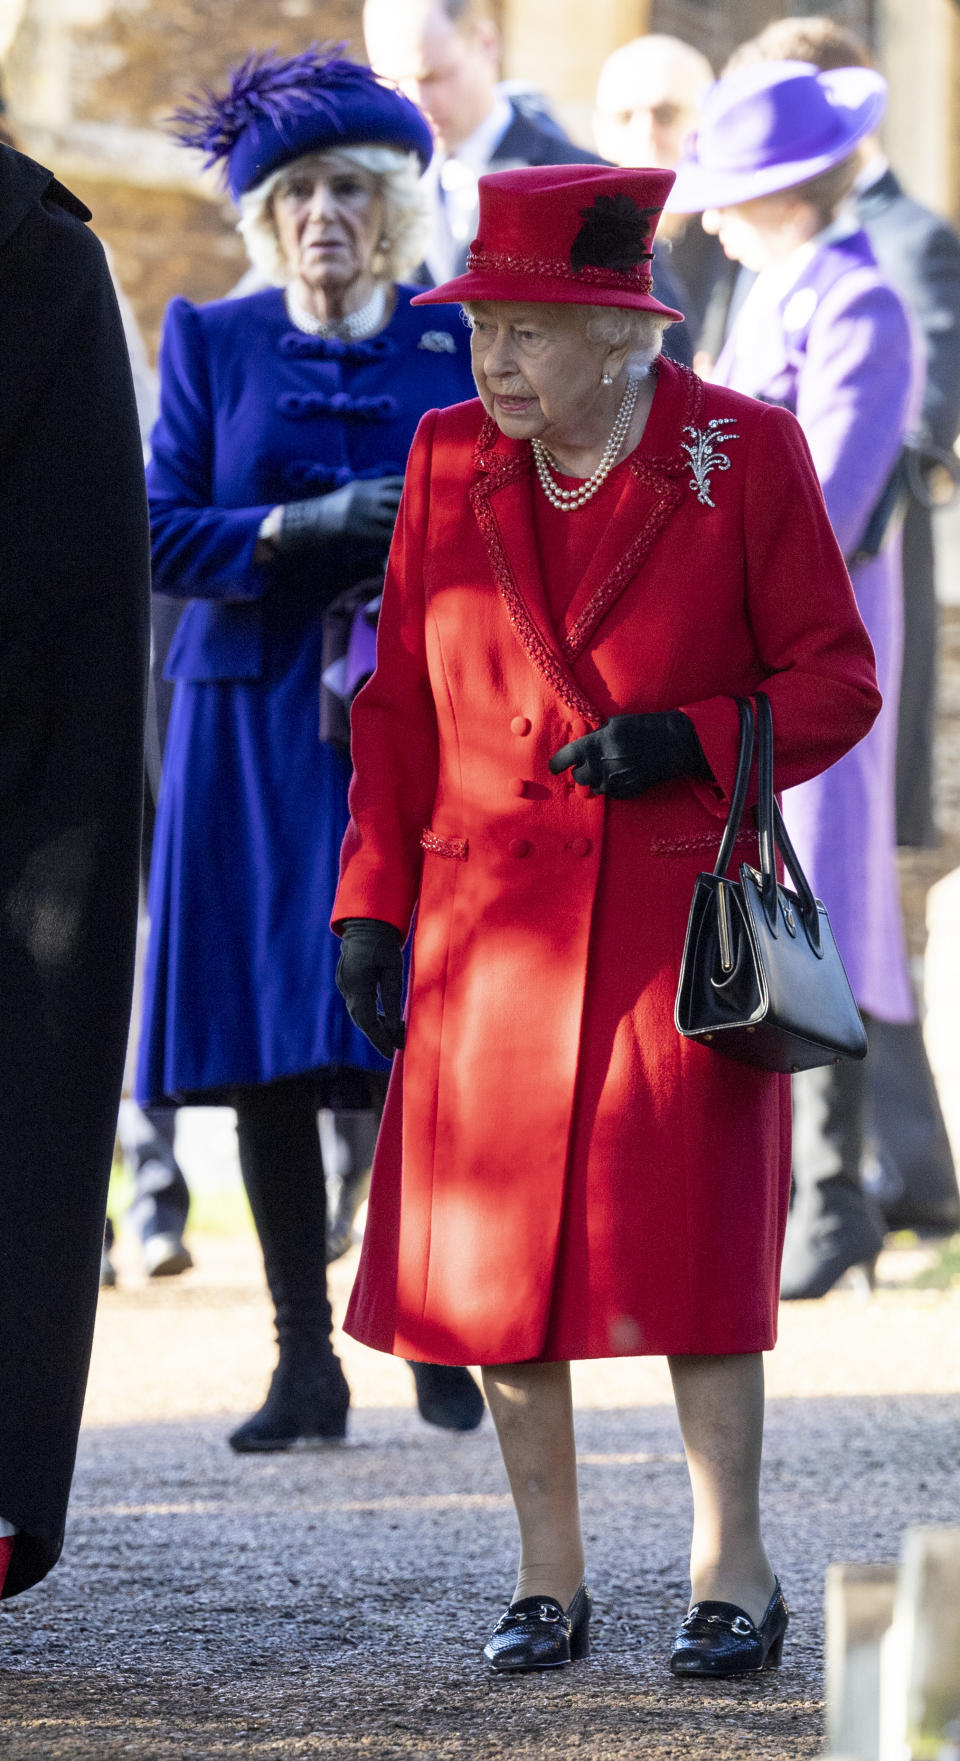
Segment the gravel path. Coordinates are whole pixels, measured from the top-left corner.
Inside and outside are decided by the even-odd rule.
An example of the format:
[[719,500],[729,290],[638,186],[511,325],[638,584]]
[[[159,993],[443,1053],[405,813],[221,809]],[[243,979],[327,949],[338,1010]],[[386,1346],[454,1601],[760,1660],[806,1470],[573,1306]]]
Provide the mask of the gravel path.
[[[783,1311],[781,1344],[768,1365],[770,1400],[765,1482],[769,1542],[794,1615],[781,1672],[708,1690],[673,1682],[663,1666],[672,1630],[683,1613],[689,1496],[664,1364],[657,1360],[581,1366],[577,1372],[578,1430],[591,1580],[597,1601],[594,1657],[569,1671],[505,1681],[486,1676],[478,1653],[510,1583],[514,1527],[489,1420],[472,1437],[451,1437],[421,1424],[405,1367],[344,1341],[343,1356],[356,1398],[349,1446],[287,1457],[234,1458],[223,1443],[232,1418],[257,1404],[271,1363],[268,1318],[253,1241],[198,1238],[196,1272],[162,1285],[145,1285],[120,1252],[121,1287],[103,1297],[64,1562],[44,1584],[0,1612],[0,1749],[5,1761],[112,1761],[113,1757],[171,1758],[474,1758],[712,1761],[815,1757],[822,1745],[822,1584],[831,1558],[890,1559],[907,1523],[956,1521],[960,1392],[960,1296],[888,1287],[867,1304],[845,1294]],[[334,1270],[340,1312],[353,1270],[352,1258]],[[889,1276],[900,1276],[903,1257],[885,1256]]]

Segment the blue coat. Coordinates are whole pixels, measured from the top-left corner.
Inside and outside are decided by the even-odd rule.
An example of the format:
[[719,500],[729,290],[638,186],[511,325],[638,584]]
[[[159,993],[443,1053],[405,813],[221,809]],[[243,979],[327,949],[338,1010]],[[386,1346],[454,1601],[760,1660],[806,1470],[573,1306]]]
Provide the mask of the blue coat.
[[313,338],[292,327],[279,289],[197,308],[180,298],[169,307],[161,352],[161,399],[149,475],[155,591],[189,601],[168,654],[167,673],[175,682],[148,897],[151,926],[137,1084],[139,1099],[183,1098],[316,1070],[330,1072],[329,1099],[344,1105],[361,1092],[349,1073],[386,1068],[348,1019],[333,980],[339,944],[327,928],[347,814],[348,759],[317,737],[324,605],[340,591],[383,568],[383,547],[343,541],[307,565],[262,567],[253,560],[260,524],[271,506],[325,492],[356,478],[401,474],[421,414],[472,396],[468,334],[456,309],[411,309],[412,289],[399,288],[394,316],[379,335],[359,344]]

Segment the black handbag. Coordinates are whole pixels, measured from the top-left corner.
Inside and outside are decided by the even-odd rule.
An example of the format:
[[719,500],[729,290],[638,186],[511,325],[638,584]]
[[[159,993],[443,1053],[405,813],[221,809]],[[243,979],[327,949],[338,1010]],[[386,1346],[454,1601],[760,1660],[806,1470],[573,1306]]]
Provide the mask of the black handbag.
[[[688,924],[675,1009],[677,1031],[737,1060],[774,1071],[795,1072],[852,1058],[861,1060],[868,1050],[865,1030],[822,903],[814,897],[786,831],[773,790],[773,714],[766,694],[757,692],[758,818],[759,869],[742,863],[738,881],[726,876],[741,823],[754,753],[754,716],[751,701],[738,698],[741,734],[738,766],[729,817],[713,871],[697,877]],[[779,849],[795,890],[777,882],[774,847]]]

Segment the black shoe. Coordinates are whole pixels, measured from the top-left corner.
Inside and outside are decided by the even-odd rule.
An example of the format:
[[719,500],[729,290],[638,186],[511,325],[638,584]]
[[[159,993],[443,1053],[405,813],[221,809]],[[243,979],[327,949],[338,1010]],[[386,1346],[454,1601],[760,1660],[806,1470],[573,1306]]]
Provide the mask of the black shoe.
[[560,1667],[589,1656],[589,1629],[592,1601],[585,1583],[581,1584],[567,1610],[555,1598],[532,1596],[513,1602],[498,1623],[484,1650],[484,1655],[494,1672],[520,1672]]
[[456,1431],[469,1431],[478,1427],[483,1417],[485,1405],[482,1393],[467,1369],[459,1366],[446,1366],[410,1362],[414,1378],[419,1412],[425,1421],[438,1427]]
[[181,1236],[174,1231],[161,1231],[147,1237],[142,1244],[142,1254],[144,1269],[149,1279],[176,1276],[193,1267],[192,1257]]
[[783,1642],[789,1616],[778,1579],[773,1594],[758,1627],[742,1608],[726,1602],[706,1601],[694,1604],[678,1632],[670,1658],[670,1669],[676,1675],[686,1677],[726,1677],[758,1672],[780,1666]]
[[319,1363],[306,1364],[302,1358],[293,1360],[282,1358],[273,1375],[267,1398],[262,1408],[232,1433],[227,1441],[237,1453],[303,1450],[343,1441],[346,1435],[350,1392],[338,1359],[332,1356]]
[[855,1182],[844,1176],[835,1176],[806,1193],[796,1195],[788,1217],[782,1267],[780,1297],[782,1301],[818,1299],[826,1295],[849,1270],[875,1261],[884,1241],[884,1216]]

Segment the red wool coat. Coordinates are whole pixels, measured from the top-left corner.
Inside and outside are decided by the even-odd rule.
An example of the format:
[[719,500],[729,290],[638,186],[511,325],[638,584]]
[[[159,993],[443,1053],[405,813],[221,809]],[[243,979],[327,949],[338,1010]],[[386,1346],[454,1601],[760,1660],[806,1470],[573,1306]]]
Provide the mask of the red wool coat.
[[[763,1350],[775,1341],[779,1264],[789,1187],[790,1083],[680,1039],[673,1025],[673,1000],[694,878],[715,859],[737,756],[736,696],[763,687],[771,696],[781,788],[822,770],[865,734],[880,707],[872,656],[799,425],[787,412],[702,383],[692,373],[661,360],[652,411],[617,505],[559,631],[552,628],[532,528],[533,477],[529,444],[503,438],[476,401],[425,416],[413,445],[380,619],[377,670],[353,707],[355,777],[334,916],[387,919],[405,933],[417,908],[406,1051],[396,1059],[376,1156],[367,1227],[346,1328],[369,1345],[412,1358],[458,1363]],[[717,785],[675,781],[630,802],[608,801],[548,772],[547,758],[563,744],[614,714],[679,708],[691,715]],[[706,478],[690,464],[696,429],[714,437]]]

